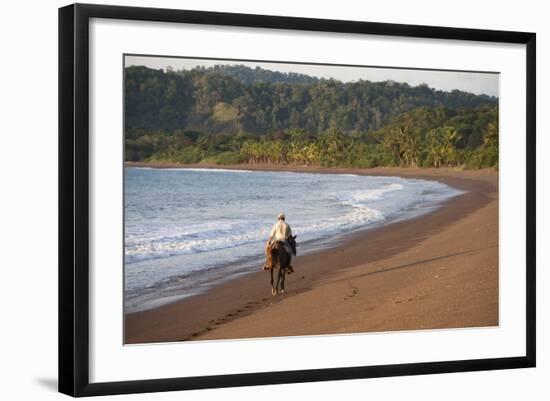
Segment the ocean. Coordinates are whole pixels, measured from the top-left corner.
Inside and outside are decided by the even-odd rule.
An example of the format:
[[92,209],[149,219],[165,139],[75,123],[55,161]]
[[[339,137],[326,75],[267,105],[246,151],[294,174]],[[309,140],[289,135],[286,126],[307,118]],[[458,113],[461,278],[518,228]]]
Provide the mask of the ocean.
[[294,264],[299,268],[299,256],[332,244],[344,234],[418,216],[437,208],[442,202],[464,192],[434,181],[393,177],[360,176],[352,174],[329,174],[212,169],[162,169],[126,167],[124,196],[125,206],[124,265],[125,313],[149,309],[202,292],[224,280],[262,268],[264,244],[279,212],[284,212],[294,234],[298,235],[298,256]]

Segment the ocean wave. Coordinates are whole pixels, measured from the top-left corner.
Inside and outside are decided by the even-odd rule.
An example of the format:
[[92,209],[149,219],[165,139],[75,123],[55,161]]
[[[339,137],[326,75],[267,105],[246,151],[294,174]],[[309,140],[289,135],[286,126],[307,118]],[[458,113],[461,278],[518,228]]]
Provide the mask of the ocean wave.
[[[248,249],[256,249],[260,254],[263,248],[261,244],[267,239],[271,225],[263,219],[254,218],[253,213],[249,219],[219,219],[192,224],[164,224],[159,227],[143,226],[138,228],[133,226],[126,232],[125,255],[127,264],[179,255],[196,254],[239,247],[254,244],[258,245]],[[419,188],[406,186],[402,183],[386,181],[368,189],[342,191],[330,194],[328,202],[341,207],[341,211],[335,212],[326,217],[319,214],[317,219],[309,218],[304,221],[297,219],[291,225],[294,233],[299,234],[301,239],[313,240],[326,238],[331,235],[363,227],[386,220],[393,215],[419,208],[415,206],[431,203],[426,199],[440,200],[452,195],[440,184],[423,183]]]
[[353,206],[359,206],[366,201],[379,200],[385,195],[390,192],[399,191],[404,189],[403,184],[392,183],[391,184],[385,185],[379,188],[365,190],[361,190],[351,191],[340,195],[340,198],[343,203],[349,204]]
[[[179,255],[203,253],[257,243],[259,253],[263,249],[261,244],[268,238],[270,226],[260,227],[258,223],[250,223],[224,227],[226,228],[221,229],[212,225],[206,225],[201,229],[197,229],[183,233],[168,235],[147,236],[146,234],[130,235],[126,238],[125,254],[127,263],[131,263]],[[344,214],[337,217],[327,218],[314,222],[292,225],[293,232],[299,234],[301,238],[320,239],[329,235],[384,220],[385,216],[382,212],[364,205],[354,205]]]
[[311,234],[318,233],[318,239],[328,235],[360,227],[372,223],[381,221],[385,219],[384,215],[381,211],[365,206],[357,206],[343,216],[335,218],[323,220],[315,224],[311,224],[301,227],[297,227],[296,232]]
[[237,173],[250,173],[254,172],[252,170],[238,169],[234,169],[212,168],[187,168],[183,167],[185,168],[173,169],[176,170],[194,171],[197,172],[208,172]]
[[161,258],[178,255],[203,253],[205,252],[229,248],[256,242],[261,238],[266,238],[268,233],[266,228],[263,232],[253,231],[244,232],[239,234],[239,231],[227,232],[213,231],[209,232],[205,232],[201,238],[197,238],[191,235],[187,234],[167,236],[154,240],[148,239],[142,239],[138,241],[127,240],[125,256],[128,263]]
[[[179,255],[203,253],[266,241],[270,229],[261,221],[234,220],[224,221],[215,221],[181,226],[175,225],[164,226],[156,232],[154,228],[148,227],[141,230],[132,230],[133,234],[127,234],[125,248],[126,263],[131,263]],[[397,183],[388,183],[375,188],[360,190],[356,190],[333,194],[337,200],[344,208],[339,215],[326,218],[319,216],[319,220],[300,223],[292,226],[294,232],[300,234],[301,238],[320,239],[336,233],[356,228],[384,220],[386,216],[382,211],[373,207],[369,202],[381,200],[387,193],[404,190],[404,185]]]

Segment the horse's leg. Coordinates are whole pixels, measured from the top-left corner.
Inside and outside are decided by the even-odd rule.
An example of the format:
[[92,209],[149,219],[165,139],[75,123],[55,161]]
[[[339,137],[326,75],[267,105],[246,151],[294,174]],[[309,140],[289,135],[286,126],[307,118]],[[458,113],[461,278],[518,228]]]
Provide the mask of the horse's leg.
[[282,269],[281,274],[281,293],[284,294],[285,292],[285,286],[284,288],[286,273],[286,269]]
[[277,284],[275,284],[275,294],[276,296],[279,292],[279,284],[281,281],[281,274],[282,270],[280,265],[277,272]]
[[274,278],[273,274],[274,268],[273,266],[270,270],[271,280],[271,288],[272,296],[275,296],[276,294],[276,292],[274,286]]
[[282,256],[281,265],[285,267],[283,268],[282,269],[281,267],[279,276],[280,282],[281,293],[285,294],[285,289],[284,287],[286,275],[286,271],[290,264],[290,259],[289,255],[285,251]]

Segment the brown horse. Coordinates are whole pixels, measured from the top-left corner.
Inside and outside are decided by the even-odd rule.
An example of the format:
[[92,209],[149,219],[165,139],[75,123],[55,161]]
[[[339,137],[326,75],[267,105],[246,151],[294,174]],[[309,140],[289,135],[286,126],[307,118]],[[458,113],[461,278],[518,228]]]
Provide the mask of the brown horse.
[[[279,291],[282,295],[286,292],[284,287],[286,274],[291,269],[290,264],[292,255],[288,253],[284,245],[281,241],[276,241],[265,249],[268,256],[268,268],[270,271],[271,278],[272,296],[278,295]],[[295,240],[296,236],[291,236],[289,241],[294,252],[295,246]],[[274,286],[274,271],[277,271],[277,280]]]

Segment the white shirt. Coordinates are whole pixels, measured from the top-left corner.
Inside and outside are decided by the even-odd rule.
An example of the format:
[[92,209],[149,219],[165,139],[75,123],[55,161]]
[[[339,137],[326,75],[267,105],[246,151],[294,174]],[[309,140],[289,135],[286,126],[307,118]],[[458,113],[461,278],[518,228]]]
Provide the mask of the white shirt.
[[278,241],[286,241],[288,237],[290,237],[292,233],[291,230],[290,226],[283,220],[279,220],[273,227],[270,233],[269,239],[271,240],[273,237]]

